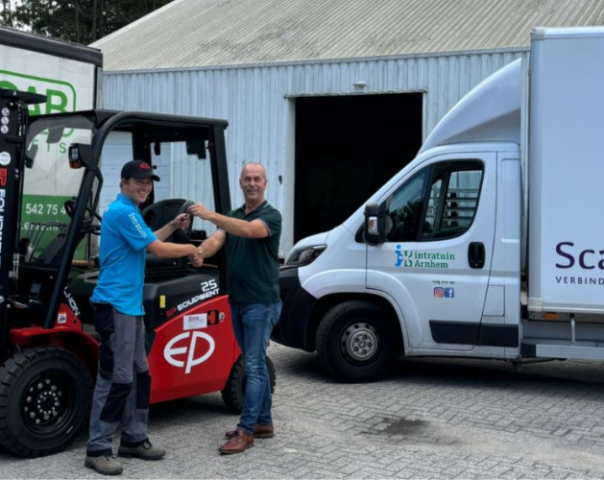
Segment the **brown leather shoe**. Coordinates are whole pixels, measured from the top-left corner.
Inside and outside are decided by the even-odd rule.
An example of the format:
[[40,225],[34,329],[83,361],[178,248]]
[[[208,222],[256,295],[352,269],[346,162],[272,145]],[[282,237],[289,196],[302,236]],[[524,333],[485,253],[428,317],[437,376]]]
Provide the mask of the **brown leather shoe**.
[[241,453],[247,449],[254,446],[254,439],[253,435],[245,433],[243,430],[238,429],[234,435],[222,446],[219,448],[219,452],[226,454],[232,454]]
[[[267,439],[274,437],[274,429],[273,425],[263,425],[256,423],[254,427],[253,436],[254,438]],[[230,430],[225,433],[225,438],[231,438],[236,435],[237,430]]]

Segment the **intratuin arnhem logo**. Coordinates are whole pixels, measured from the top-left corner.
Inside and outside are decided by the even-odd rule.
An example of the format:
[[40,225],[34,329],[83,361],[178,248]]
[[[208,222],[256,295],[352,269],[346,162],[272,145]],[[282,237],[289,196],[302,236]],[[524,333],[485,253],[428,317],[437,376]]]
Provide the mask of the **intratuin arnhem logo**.
[[398,244],[396,247],[395,253],[396,257],[395,267],[420,268],[445,269],[449,269],[449,262],[455,260],[455,255],[448,252],[421,252],[410,250],[403,250],[402,245]]
[[412,251],[403,250],[401,245],[397,245],[395,253],[396,253],[396,260],[395,267],[412,267],[413,265],[411,260],[409,259],[412,254]]

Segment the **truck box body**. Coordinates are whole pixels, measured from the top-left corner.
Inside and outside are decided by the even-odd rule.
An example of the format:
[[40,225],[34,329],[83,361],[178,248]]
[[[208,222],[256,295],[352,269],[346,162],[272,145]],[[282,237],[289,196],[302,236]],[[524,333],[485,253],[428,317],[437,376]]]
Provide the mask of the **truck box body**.
[[[102,69],[102,53],[96,49],[6,28],[0,27],[0,88],[47,95],[47,103],[30,105],[28,114],[33,115],[82,111],[94,109],[99,101]],[[41,251],[50,242],[51,230],[69,222],[63,204],[77,193],[80,172],[71,169],[63,163],[57,162],[57,158],[67,150],[70,144],[83,139],[76,139],[77,132],[66,128],[59,141],[47,142],[47,133],[39,135],[35,142],[38,148],[35,158],[38,166],[45,165],[32,171],[25,179],[22,213],[20,217],[21,233],[25,235],[34,231],[39,232],[36,252]],[[11,160],[0,156],[0,168],[7,163]],[[79,248],[78,258],[83,258],[84,243]],[[57,222],[56,226],[49,228],[49,222]]]
[[604,226],[601,209],[604,204],[604,139],[602,120],[604,112],[604,28],[584,30],[568,29],[547,30],[538,28],[533,34],[530,54],[529,217],[529,310],[539,312],[604,313]]
[[43,114],[95,109],[97,102],[97,85],[99,81],[102,64],[102,55],[99,50],[0,27],[0,88],[25,91],[46,95],[49,101],[44,105],[30,107],[33,114],[39,113]]

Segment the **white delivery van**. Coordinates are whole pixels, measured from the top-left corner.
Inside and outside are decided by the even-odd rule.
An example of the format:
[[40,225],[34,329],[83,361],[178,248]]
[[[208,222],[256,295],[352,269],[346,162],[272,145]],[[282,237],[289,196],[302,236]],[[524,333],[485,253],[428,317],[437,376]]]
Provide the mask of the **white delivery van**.
[[[11,29],[0,27],[0,88],[47,95],[47,103],[29,106],[30,115],[64,113],[95,109],[99,100],[103,60],[101,52],[97,49]],[[57,230],[70,221],[64,209],[64,203],[76,194],[80,183],[77,170],[70,169],[66,162],[56,162],[56,157],[65,153],[73,140],[74,130],[65,130],[58,141],[38,142],[35,156],[37,168],[33,170],[36,174],[26,176],[21,217],[21,237],[35,238],[37,250],[41,251],[56,234]],[[6,158],[5,152],[0,152],[0,188],[3,181],[2,168],[11,160]],[[83,258],[84,242],[79,248],[77,258]],[[4,128],[8,130],[8,126],[0,124],[0,130]],[[49,222],[56,222],[56,226],[49,226]]]
[[344,223],[330,231],[301,240],[292,250],[281,273],[283,312],[272,338],[279,343],[317,353],[331,377],[341,381],[370,381],[380,376],[398,355],[480,357],[522,362],[537,359],[604,359],[604,189],[601,185],[604,178],[604,28],[533,29],[528,66],[519,60],[501,69],[471,91],[445,116],[425,142],[417,157],[377,192]]

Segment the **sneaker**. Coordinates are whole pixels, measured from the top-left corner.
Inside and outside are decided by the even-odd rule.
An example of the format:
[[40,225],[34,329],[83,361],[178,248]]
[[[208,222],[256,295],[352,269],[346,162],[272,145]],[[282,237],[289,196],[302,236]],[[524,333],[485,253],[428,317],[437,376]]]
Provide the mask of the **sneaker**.
[[123,471],[123,467],[114,457],[110,456],[98,456],[96,457],[86,456],[84,465],[88,468],[92,469],[101,474],[106,475],[120,475]]
[[247,449],[254,446],[254,438],[252,434],[245,433],[244,431],[238,429],[235,434],[235,435],[230,438],[224,445],[219,448],[219,452],[226,454],[234,454],[241,453]]
[[[267,439],[274,437],[274,429],[273,425],[263,425],[256,423],[254,427],[253,436],[254,438]],[[238,430],[230,430],[225,433],[225,438],[231,438],[235,436]]]
[[158,447],[153,446],[149,440],[146,440],[145,442],[135,447],[120,445],[118,452],[118,456],[123,457],[134,457],[139,458],[145,460],[158,460],[164,457],[166,453],[165,449]]

